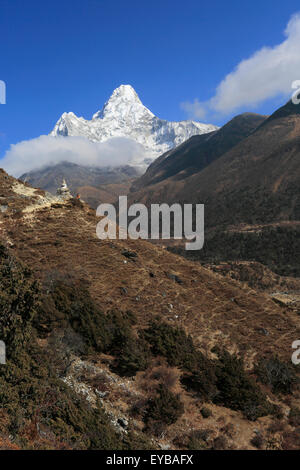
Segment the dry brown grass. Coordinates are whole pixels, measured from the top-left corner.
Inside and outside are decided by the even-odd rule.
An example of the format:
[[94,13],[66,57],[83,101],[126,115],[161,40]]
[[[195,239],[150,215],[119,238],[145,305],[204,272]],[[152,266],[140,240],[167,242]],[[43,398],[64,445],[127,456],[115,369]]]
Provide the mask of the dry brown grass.
[[[81,208],[66,203],[35,211],[30,218],[21,215],[16,224],[13,213],[0,213],[1,239],[10,246],[14,253],[31,267],[37,279],[46,284],[55,276],[68,277],[79,282],[86,281],[91,294],[104,312],[114,309],[135,312],[138,328],[146,327],[155,314],[171,324],[181,326],[193,337],[195,344],[212,357],[211,348],[218,345],[243,355],[249,368],[257,355],[277,354],[282,359],[290,361],[292,342],[300,336],[299,317],[291,311],[276,304],[265,294],[184,259],[145,241],[98,241],[95,231],[97,222],[94,211],[84,204]],[[162,361],[153,363],[145,373],[139,373],[133,383],[136,393],[136,400],[147,399],[153,391],[154,385],[161,381],[168,385],[174,393],[181,393],[185,411],[184,415],[174,424],[168,428],[161,442],[172,443],[176,436],[207,428],[212,430],[212,439],[216,439],[222,427],[229,446],[237,448],[252,448],[250,443],[256,427],[264,431],[270,424],[270,418],[261,418],[255,423],[249,423],[240,413],[209,404],[214,416],[204,419],[200,412],[203,403],[182,389],[179,383],[177,370],[168,367]],[[133,394],[125,393],[121,386],[116,386],[109,398],[116,410],[121,409],[128,410],[135,399]],[[3,184],[4,197],[13,196],[13,206],[21,209],[26,205],[20,196],[10,194],[9,186],[12,182],[8,177]],[[121,254],[125,250],[135,251],[137,256],[134,261],[128,260]],[[167,273],[173,273],[182,280],[181,284],[171,279]],[[269,335],[260,334],[260,328],[268,329]],[[295,437],[287,436],[286,442],[292,442]],[[143,410],[144,402],[140,401],[138,406]],[[126,294],[122,293],[121,287],[126,287]],[[0,174],[0,183],[4,175]]]

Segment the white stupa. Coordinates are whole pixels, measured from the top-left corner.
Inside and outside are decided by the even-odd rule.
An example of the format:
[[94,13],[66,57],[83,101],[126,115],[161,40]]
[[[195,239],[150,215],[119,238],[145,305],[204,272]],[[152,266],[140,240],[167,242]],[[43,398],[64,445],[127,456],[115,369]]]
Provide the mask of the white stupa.
[[64,178],[61,185],[57,190],[57,195],[63,198],[71,198],[72,196],[65,180]]

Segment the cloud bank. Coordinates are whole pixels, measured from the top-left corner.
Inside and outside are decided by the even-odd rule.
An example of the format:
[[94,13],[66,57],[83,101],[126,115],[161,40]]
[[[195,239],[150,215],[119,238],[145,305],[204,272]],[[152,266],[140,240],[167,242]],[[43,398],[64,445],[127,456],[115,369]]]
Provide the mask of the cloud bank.
[[140,160],[145,153],[144,147],[131,139],[123,138],[114,138],[101,143],[94,143],[83,137],[55,137],[43,135],[37,138],[12,145],[0,162],[0,166],[11,175],[18,177],[27,172],[39,169],[65,161],[81,165],[102,167],[111,166],[120,166],[125,165],[133,161],[137,158]]
[[284,33],[286,38],[283,42],[274,47],[264,47],[256,52],[249,58],[240,62],[233,71],[226,76],[217,87],[214,96],[209,100],[205,102],[199,102],[197,99],[193,102],[187,102],[181,103],[181,108],[187,112],[190,118],[195,118],[204,117],[208,114],[215,113],[225,115],[244,107],[253,108],[266,100],[280,96],[287,97],[292,95],[292,82],[296,80],[300,79],[300,14],[296,14],[291,19],[288,24]]

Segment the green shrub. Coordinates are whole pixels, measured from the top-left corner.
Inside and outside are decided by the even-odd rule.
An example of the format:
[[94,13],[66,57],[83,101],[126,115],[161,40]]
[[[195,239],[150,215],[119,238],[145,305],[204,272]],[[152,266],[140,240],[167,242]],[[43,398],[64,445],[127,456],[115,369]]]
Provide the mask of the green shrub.
[[192,432],[189,436],[186,448],[189,450],[206,450],[208,449],[208,445],[207,441],[211,432],[209,431],[211,430],[195,430],[197,431],[192,431]]
[[228,448],[228,444],[227,439],[225,436],[221,435],[217,437],[216,437],[213,442],[212,446],[212,450],[225,450]]
[[150,325],[150,326],[144,333],[144,337],[150,344],[152,353],[156,356],[160,355],[166,358],[170,366],[178,366],[184,368],[192,368],[195,366],[197,359],[197,354],[191,337],[186,335],[185,331],[182,329],[177,327],[173,327],[168,324],[155,319]]
[[258,449],[262,449],[264,445],[264,440],[261,434],[257,434],[251,439],[250,444],[256,448]]
[[296,407],[292,407],[289,414],[289,424],[294,427],[300,427],[300,409]]
[[[0,247],[0,303],[1,307],[0,322],[0,338],[5,340],[7,347],[7,364],[0,366],[0,408],[7,414],[9,421],[6,431],[14,436],[16,444],[23,448],[30,448],[34,440],[38,435],[37,426],[42,425],[45,433],[49,436],[49,442],[43,445],[52,447],[64,442],[68,448],[89,449],[121,449],[123,445],[100,406],[93,410],[86,400],[82,399],[59,379],[46,351],[38,346],[36,339],[35,330],[31,327],[34,316],[39,307],[38,300],[42,294],[28,269],[21,264],[2,247]],[[24,430],[30,425],[32,429],[30,439]]]
[[17,358],[22,352],[23,344],[30,339],[31,333],[31,322],[37,307],[39,290],[36,281],[32,278],[30,270],[16,261],[3,246],[0,246],[0,339],[5,342],[6,346],[7,358],[13,357]]
[[297,382],[297,378],[293,369],[291,365],[283,362],[277,357],[272,357],[267,359],[265,358],[261,358],[258,363],[255,367],[254,370],[260,382],[271,387],[273,392],[276,393],[288,394],[291,393],[294,387]]
[[[114,370],[120,375],[130,376],[135,375],[137,371],[143,370],[147,367],[150,354],[149,348],[143,339],[138,338],[133,334],[132,327],[136,322],[136,318],[130,310],[125,313],[113,311],[105,315],[101,311],[90,296],[88,289],[84,282],[58,280],[52,283],[51,289],[44,298],[37,315],[34,324],[39,333],[43,336],[53,330],[59,331],[63,332],[63,342],[64,350],[68,349],[66,343],[66,334],[71,337],[70,328],[82,338],[86,347],[85,352],[93,351],[111,354],[116,356],[113,366]],[[83,354],[84,349],[80,348]]]
[[176,422],[179,417],[183,414],[184,410],[183,404],[180,400],[179,396],[174,394],[165,387],[163,385],[159,385],[156,395],[148,401],[146,408],[146,413],[144,418],[147,428],[153,422],[157,422],[164,425],[170,425]]
[[91,298],[87,287],[84,282],[76,281],[67,281],[57,280],[52,285],[47,295],[44,296],[38,314],[35,319],[34,324],[39,333],[48,333],[56,328],[65,328],[69,325],[76,332],[82,336],[88,348],[92,348],[100,352],[108,348],[112,338],[112,333],[105,316]]
[[203,407],[200,411],[201,414],[204,419],[208,418],[212,416],[212,412],[209,408],[205,407]]
[[212,361],[208,362],[206,368],[200,363],[197,370],[190,373],[185,373],[181,378],[181,382],[186,389],[196,392],[199,397],[205,400],[213,400],[216,396],[218,392],[216,384],[215,365]]
[[298,430],[292,431],[286,431],[283,435],[283,440],[282,449],[285,450],[292,450],[299,451],[300,445],[300,437],[299,428]]
[[234,410],[240,410],[250,420],[255,420],[259,417],[272,413],[273,409],[271,405],[267,401],[265,396],[253,380],[249,378],[244,369],[243,361],[235,356],[224,350],[219,353],[219,359],[216,366],[217,387],[218,393],[214,400],[215,404],[216,402]]
[[117,356],[114,362],[113,367],[115,371],[120,375],[125,376],[131,376],[135,375],[139,371],[144,370],[148,367],[150,354],[149,350],[145,342],[138,338],[134,338],[133,336],[129,336],[125,342],[121,345],[119,350],[116,354]]
[[182,384],[189,390],[197,392],[201,397],[210,399],[215,395],[216,391],[215,383],[216,379],[214,371],[214,363],[206,358],[200,351],[195,348],[192,338],[186,334],[184,330],[178,327],[173,327],[168,324],[155,319],[144,333],[144,337],[150,344],[152,353],[156,356],[160,355],[165,357],[170,366],[176,366],[186,371],[181,380]]

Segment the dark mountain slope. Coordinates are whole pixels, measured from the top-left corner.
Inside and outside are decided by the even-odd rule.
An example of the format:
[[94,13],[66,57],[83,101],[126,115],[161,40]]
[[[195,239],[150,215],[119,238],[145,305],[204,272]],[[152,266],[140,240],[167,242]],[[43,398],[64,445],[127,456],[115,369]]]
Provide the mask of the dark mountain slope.
[[289,103],[269,118],[250,135],[203,169],[198,172],[179,181],[174,177],[170,177],[156,184],[150,185],[139,191],[132,194],[132,198],[146,203],[161,201],[165,202],[206,203],[206,221],[207,227],[241,223],[266,223],[283,220],[300,220],[299,196],[300,170],[300,121],[299,108]]
[[234,118],[219,130],[204,135],[194,136],[176,148],[168,152],[160,157],[152,163],[144,175],[134,182],[131,190],[134,191],[159,182],[171,177],[175,179],[180,180],[185,178],[200,171],[229,150],[255,130],[267,117],[250,113],[245,113]]
[[[264,121],[251,134],[200,171],[188,177],[185,172],[167,178],[155,184],[145,180],[145,187],[130,194],[130,201],[139,201],[149,205],[153,203],[205,203],[205,244],[203,249],[197,252],[188,253],[178,245],[174,251],[202,262],[226,262],[230,260],[260,261],[279,274],[291,275],[295,276],[299,275],[300,256],[299,224],[300,218],[300,199],[299,195],[300,179],[300,107],[289,102]],[[182,153],[181,160],[183,165],[186,159]],[[178,148],[178,158],[180,158],[180,148]]]
[[300,220],[300,202],[299,198],[300,178],[300,114],[288,105],[271,117],[251,135],[224,155],[218,160],[198,174],[187,179],[184,186],[178,195],[180,201],[193,193],[194,201],[206,203],[207,225],[212,226],[223,224],[252,223],[267,223],[286,220]]
[[279,118],[282,118],[294,115],[300,115],[300,107],[299,105],[295,105],[292,101],[290,101],[280,108],[271,115],[265,122],[266,123]]

